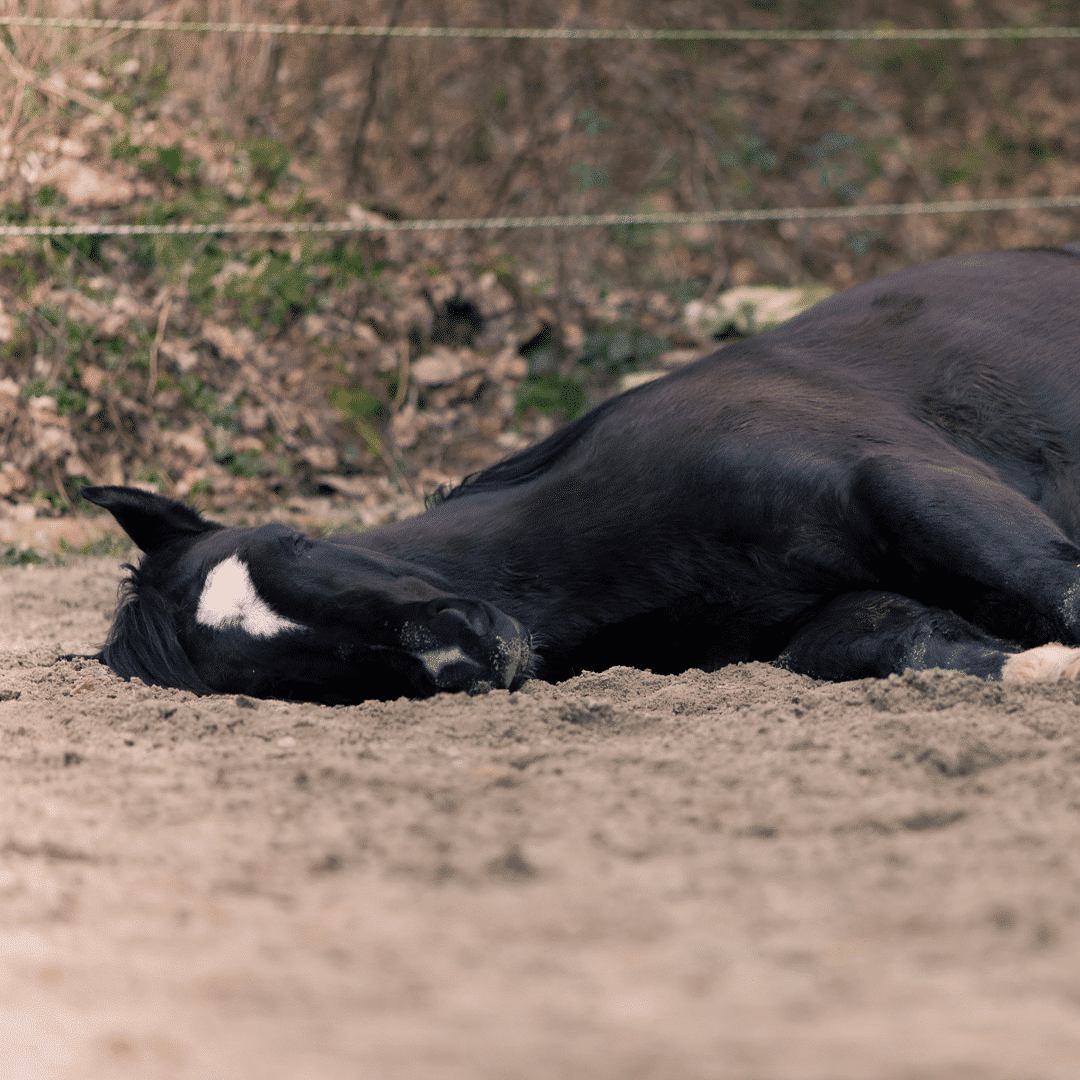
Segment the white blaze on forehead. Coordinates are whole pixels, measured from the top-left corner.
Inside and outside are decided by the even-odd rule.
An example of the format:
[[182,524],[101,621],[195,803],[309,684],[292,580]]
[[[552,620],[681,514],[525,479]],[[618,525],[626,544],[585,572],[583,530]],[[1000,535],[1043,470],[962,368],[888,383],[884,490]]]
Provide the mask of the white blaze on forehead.
[[217,629],[237,628],[257,637],[272,637],[286,630],[303,629],[302,626],[275,613],[256,591],[247,566],[234,554],[211,569],[207,576],[196,613],[197,623]]

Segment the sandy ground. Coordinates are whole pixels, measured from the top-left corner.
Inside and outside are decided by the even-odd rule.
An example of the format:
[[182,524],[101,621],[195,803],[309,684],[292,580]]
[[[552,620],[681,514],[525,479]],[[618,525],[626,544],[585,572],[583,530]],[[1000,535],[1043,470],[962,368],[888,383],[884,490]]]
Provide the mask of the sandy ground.
[[0,1072],[6,1080],[359,1080],[713,1080],[1073,1080],[1080,1071],[1080,687],[1007,689],[940,672],[828,686],[756,664],[668,678],[622,668],[509,693],[333,708],[170,692],[122,682],[92,662],[56,662],[57,653],[92,648],[106,632],[118,576],[117,560],[75,559],[68,566],[0,570]]

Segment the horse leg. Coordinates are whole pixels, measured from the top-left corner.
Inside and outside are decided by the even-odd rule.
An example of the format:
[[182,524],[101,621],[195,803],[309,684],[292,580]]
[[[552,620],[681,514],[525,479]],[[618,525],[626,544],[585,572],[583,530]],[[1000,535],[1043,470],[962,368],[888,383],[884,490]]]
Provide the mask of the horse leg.
[[1005,483],[988,466],[957,451],[951,457],[938,453],[935,460],[876,459],[861,465],[855,486],[856,496],[874,524],[874,531],[884,544],[878,578],[884,584],[931,605],[953,611],[1001,637],[1030,645],[1054,641],[1080,645],[1080,548],[1034,502]]
[[1022,651],[1013,643],[984,632],[951,611],[930,607],[910,598],[889,592],[870,591],[842,595],[824,606],[796,632],[775,664],[792,671],[823,680],[838,681],[869,677],[883,677],[909,669],[948,668],[987,679],[1009,682],[1054,681],[1080,676],[1080,649],[1053,643]]

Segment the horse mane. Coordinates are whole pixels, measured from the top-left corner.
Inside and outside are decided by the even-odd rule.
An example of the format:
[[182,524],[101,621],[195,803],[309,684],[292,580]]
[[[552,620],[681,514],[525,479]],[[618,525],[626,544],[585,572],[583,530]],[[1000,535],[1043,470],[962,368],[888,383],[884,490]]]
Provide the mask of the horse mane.
[[125,563],[130,575],[120,584],[118,610],[100,657],[112,670],[125,679],[136,677],[148,684],[185,689],[200,695],[213,693],[212,689],[201,679],[181,645],[176,630],[174,606],[160,590],[140,578],[140,568]]
[[454,488],[441,487],[429,500],[433,505],[469,495],[506,489],[522,485],[538,478],[548,470],[556,460],[587,436],[619,399],[625,398],[625,394],[610,399],[563,427],[547,438],[483,470],[468,475]]

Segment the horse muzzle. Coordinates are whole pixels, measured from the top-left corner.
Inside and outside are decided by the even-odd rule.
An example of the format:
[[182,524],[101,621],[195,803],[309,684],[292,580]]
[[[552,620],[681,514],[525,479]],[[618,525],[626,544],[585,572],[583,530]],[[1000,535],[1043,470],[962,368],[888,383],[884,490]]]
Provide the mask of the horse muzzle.
[[521,624],[485,602],[454,599],[433,601],[429,616],[421,626],[409,628],[402,639],[433,684],[434,692],[465,692],[471,694],[485,693],[493,689],[517,689],[525,680],[531,659],[530,635]]

